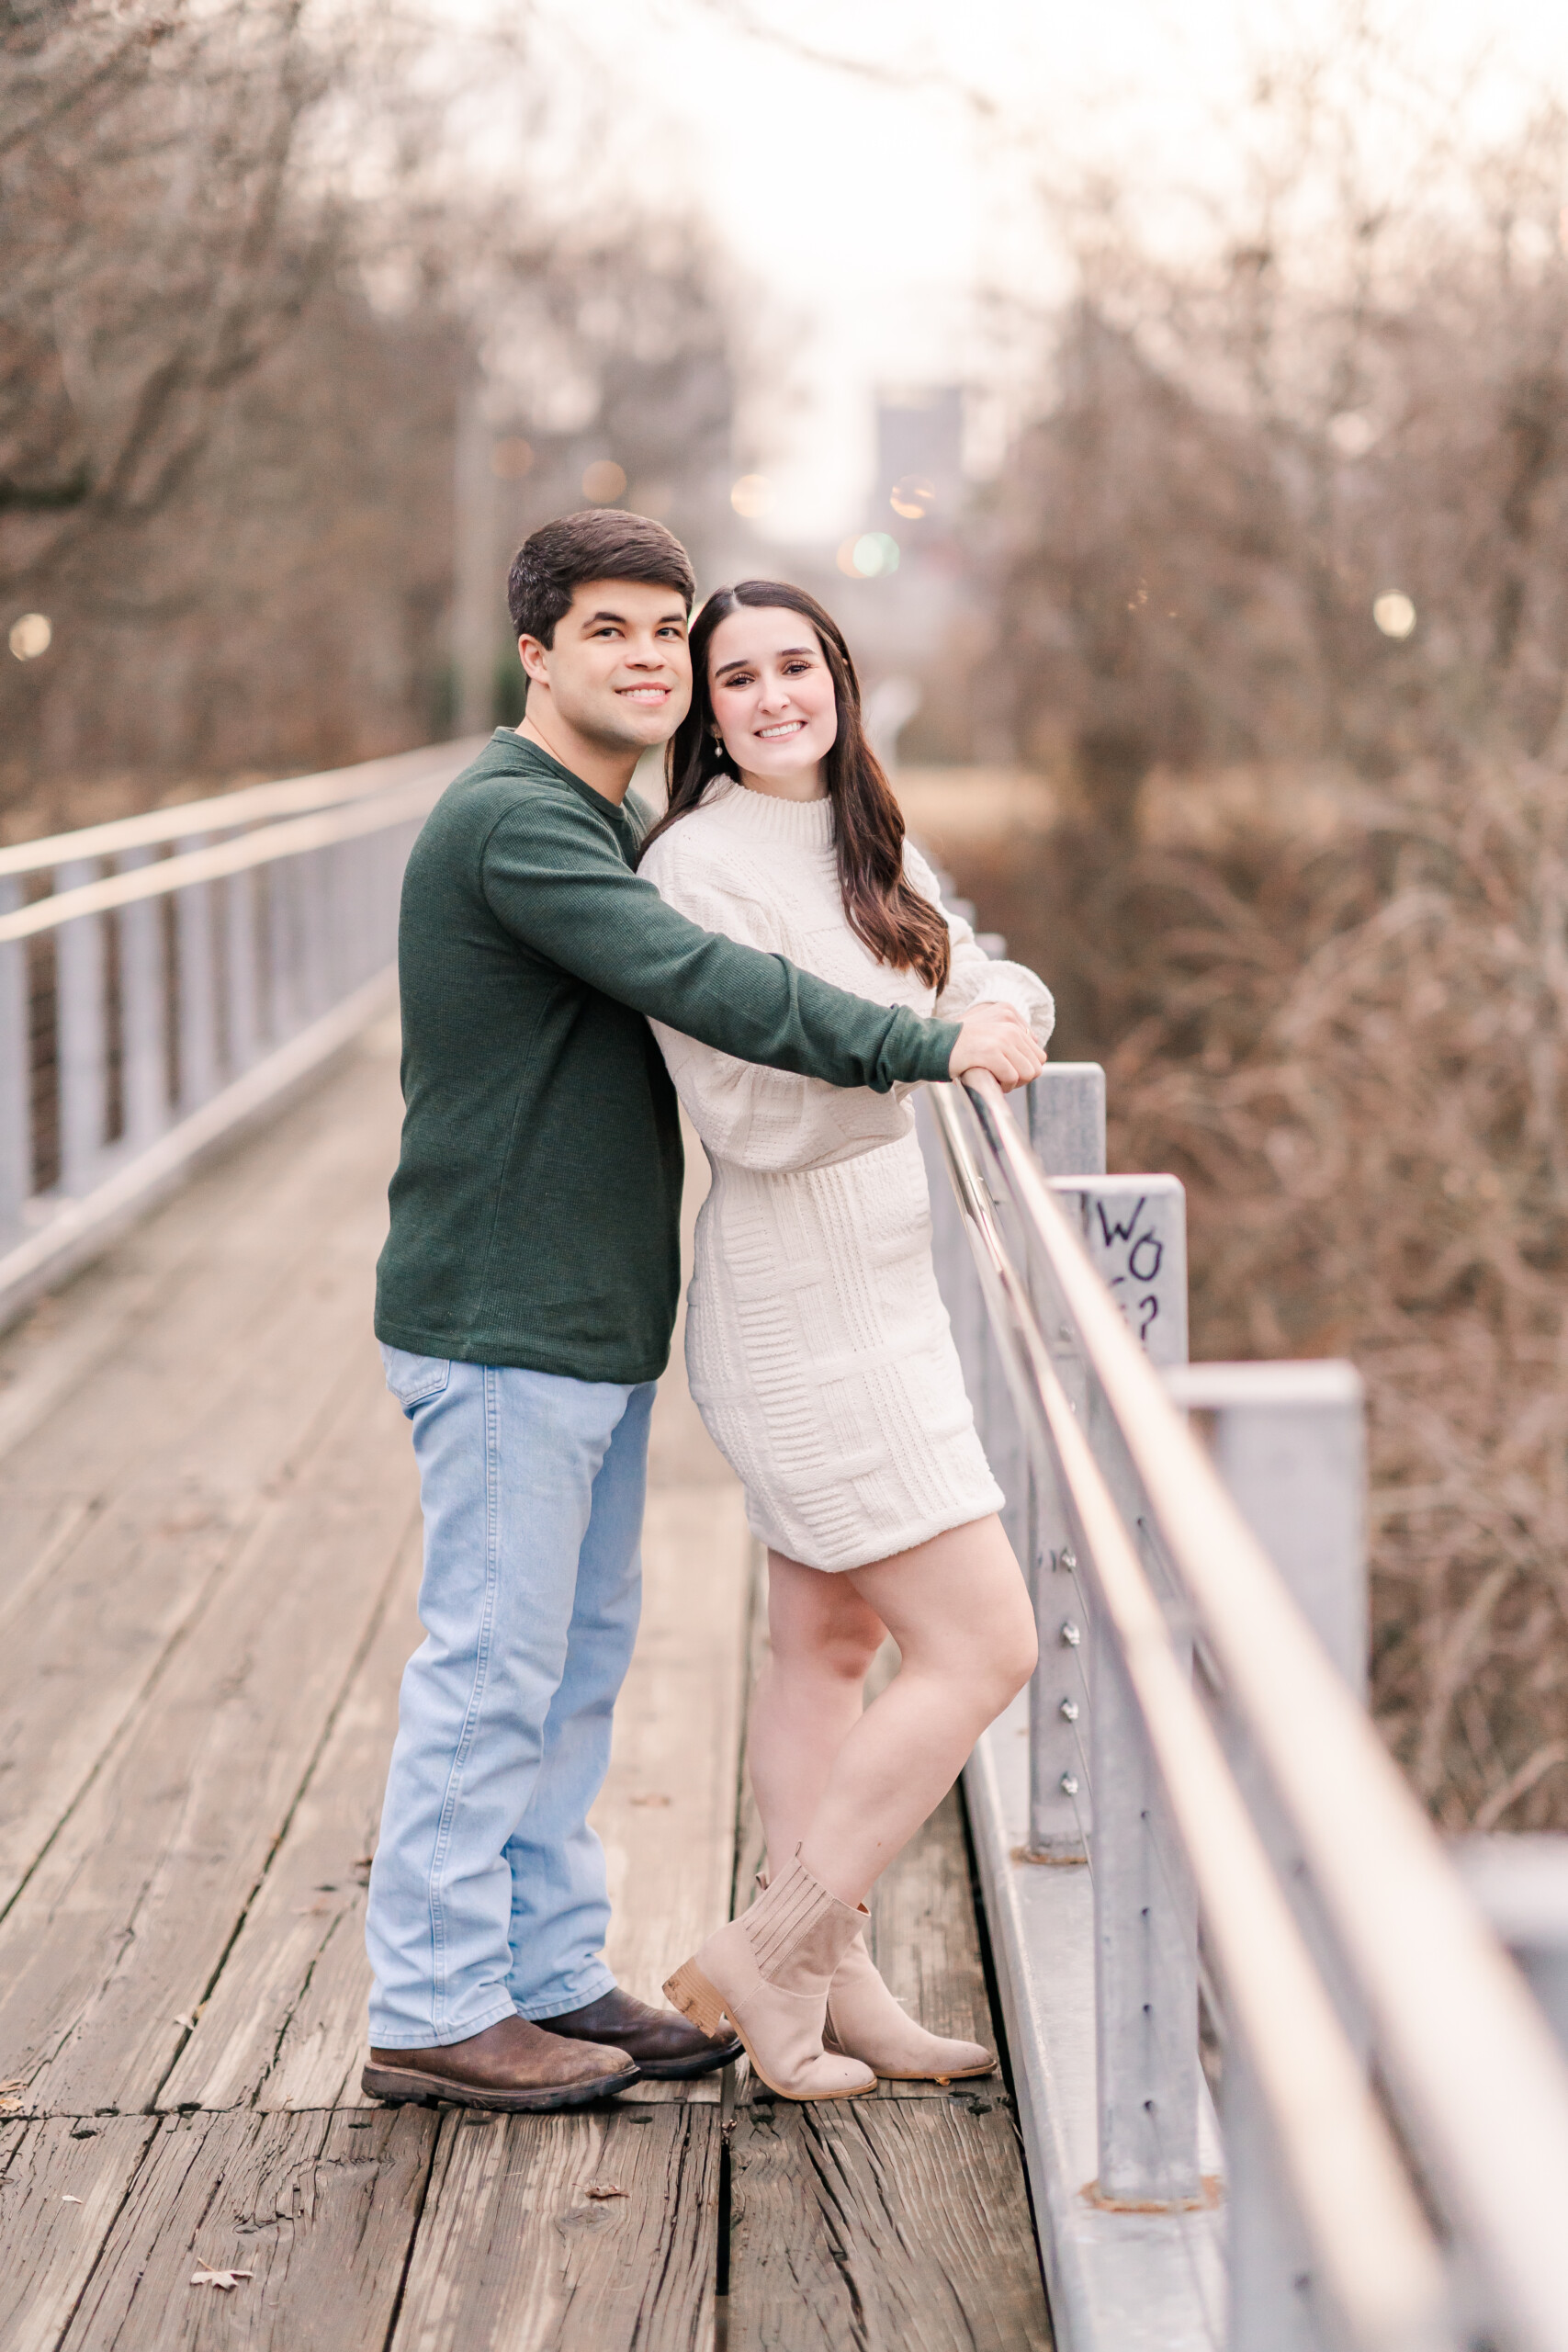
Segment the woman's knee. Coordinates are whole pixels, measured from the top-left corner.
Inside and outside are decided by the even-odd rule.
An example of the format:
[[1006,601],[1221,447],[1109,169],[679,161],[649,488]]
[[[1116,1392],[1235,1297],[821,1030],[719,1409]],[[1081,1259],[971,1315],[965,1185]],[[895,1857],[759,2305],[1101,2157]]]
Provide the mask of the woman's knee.
[[863,1681],[886,1635],[886,1629],[871,1607],[845,1579],[770,1556],[770,1637],[773,1658],[788,1670],[798,1667],[858,1684]]
[[1005,1705],[1029,1682],[1038,1664],[1039,1645],[1032,1608],[1029,1607],[1025,1598],[1025,1605],[1016,1611],[998,1645],[997,1667],[999,1680],[1006,1686]]

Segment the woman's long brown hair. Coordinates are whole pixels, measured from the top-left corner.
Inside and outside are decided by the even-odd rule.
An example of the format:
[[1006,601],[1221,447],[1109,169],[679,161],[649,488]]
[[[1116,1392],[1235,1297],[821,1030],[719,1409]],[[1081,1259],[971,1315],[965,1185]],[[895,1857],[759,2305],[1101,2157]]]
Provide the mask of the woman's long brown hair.
[[843,635],[823,606],[806,591],[787,583],[751,579],[715,592],[705,602],[692,629],[693,705],[667,750],[668,807],[643,848],[699,805],[718,777],[738,778],[723,742],[714,741],[715,719],[708,673],[708,650],[714,632],[725,618],[740,607],[788,609],[807,620],[818,639],[836,692],[837,738],[823,764],[833,813],[836,856],[844,915],[852,930],[878,960],[896,969],[911,969],[938,993],[946,985],[952,958],[948,931],[940,910],[906,880],[903,868],[904,820],[894,795],[864,734],[858,677]]

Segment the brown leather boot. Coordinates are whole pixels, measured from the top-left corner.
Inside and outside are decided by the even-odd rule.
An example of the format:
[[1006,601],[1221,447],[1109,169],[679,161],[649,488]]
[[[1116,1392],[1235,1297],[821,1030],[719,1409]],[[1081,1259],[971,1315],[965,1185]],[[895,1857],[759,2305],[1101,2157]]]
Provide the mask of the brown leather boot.
[[564,2040],[513,2014],[459,2043],[415,2050],[371,2050],[361,2079],[366,2095],[393,2103],[432,2104],[442,2101],[506,2111],[547,2110],[580,2106],[617,2092],[638,2080],[641,2070],[623,2048],[588,2041]]
[[739,2057],[743,2047],[739,2036],[708,2036],[674,2010],[655,2008],[616,1986],[594,2002],[558,2017],[535,2021],[547,2032],[617,2047],[631,2055],[646,2078],[687,2079],[717,2070]]

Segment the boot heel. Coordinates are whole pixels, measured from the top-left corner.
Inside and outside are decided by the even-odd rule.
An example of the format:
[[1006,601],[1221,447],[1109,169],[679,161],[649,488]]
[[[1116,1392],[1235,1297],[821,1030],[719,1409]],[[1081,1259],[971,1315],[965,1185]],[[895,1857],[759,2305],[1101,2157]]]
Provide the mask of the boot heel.
[[722,2000],[693,1960],[683,1963],[665,1983],[662,1988],[666,1998],[703,2032],[714,2038],[720,2034],[726,2014]]

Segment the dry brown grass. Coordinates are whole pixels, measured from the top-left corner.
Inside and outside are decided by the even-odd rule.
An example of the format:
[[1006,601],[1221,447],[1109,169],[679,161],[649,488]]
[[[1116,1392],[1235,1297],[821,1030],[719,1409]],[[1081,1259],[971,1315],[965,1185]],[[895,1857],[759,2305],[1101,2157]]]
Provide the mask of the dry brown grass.
[[1367,1374],[1371,1397],[1374,1702],[1391,1744],[1445,1826],[1568,1828],[1568,1141],[1562,1114],[1568,1021],[1568,782],[1523,759],[1455,775],[1418,768],[1374,792],[1332,775],[1255,771],[1190,783],[1150,782],[1131,839],[1065,822],[1044,844],[953,828],[949,861],[983,911],[1059,989],[1059,1052],[1107,1060],[1114,1166],[1175,1170],[1190,1189],[1195,1353],[1210,1357],[1348,1354]]

